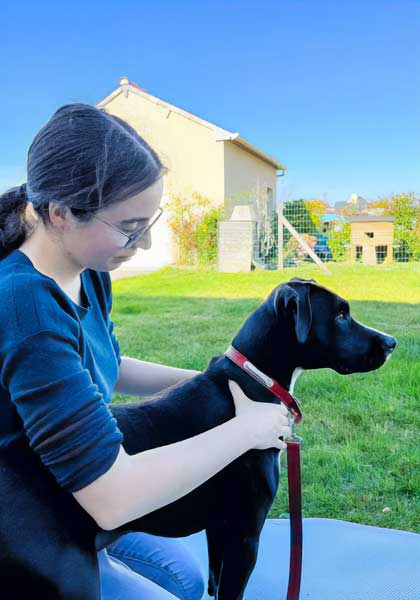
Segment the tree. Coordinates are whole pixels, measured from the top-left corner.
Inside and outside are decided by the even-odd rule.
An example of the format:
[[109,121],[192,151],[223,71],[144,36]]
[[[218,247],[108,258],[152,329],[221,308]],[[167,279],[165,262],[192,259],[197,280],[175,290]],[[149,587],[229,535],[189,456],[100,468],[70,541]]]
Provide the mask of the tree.
[[413,193],[394,194],[391,198],[391,205],[389,214],[395,217],[395,242],[400,246],[395,252],[395,260],[420,260],[420,238],[419,234],[420,224],[420,202]]
[[[316,224],[311,214],[306,206],[306,201],[302,199],[297,200],[284,203],[283,211],[283,215],[293,226],[300,234],[317,235],[317,230]],[[287,229],[284,233],[284,243],[287,243],[291,236]]]
[[368,203],[367,208],[370,211],[374,211],[384,215],[389,215],[390,213],[392,203],[390,198],[385,197],[378,200],[373,201]]
[[322,226],[322,219],[323,215],[327,212],[328,206],[323,200],[319,199],[310,200],[304,201],[304,205],[308,212],[312,221],[317,229],[320,229]]
[[350,240],[350,222],[336,222],[329,232],[328,237],[328,245],[331,251],[334,260],[337,261],[348,260],[349,256]]

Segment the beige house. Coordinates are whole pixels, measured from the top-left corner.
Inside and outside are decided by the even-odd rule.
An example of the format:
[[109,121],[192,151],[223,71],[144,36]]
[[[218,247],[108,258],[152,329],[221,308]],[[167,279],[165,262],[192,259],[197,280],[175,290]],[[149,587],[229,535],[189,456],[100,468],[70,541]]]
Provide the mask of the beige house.
[[350,217],[351,235],[350,234],[351,252],[351,260],[354,262],[361,262],[372,265],[393,262],[394,217],[388,216],[358,215]]
[[[187,197],[196,192],[208,198],[216,205],[225,205],[225,218],[229,219],[235,205],[253,203],[259,215],[276,209],[276,177],[284,175],[285,167],[275,159],[245,140],[237,133],[233,133],[146,92],[136,84],[123,77],[114,91],[96,105],[125,120],[138,131],[157,152],[169,171],[165,179],[164,204],[172,194]],[[145,253],[140,251],[118,271],[128,271],[132,273],[160,267],[172,263],[175,252],[171,242],[170,233],[164,217],[161,218],[152,234],[153,242],[152,249]],[[116,270],[113,275],[119,276]]]

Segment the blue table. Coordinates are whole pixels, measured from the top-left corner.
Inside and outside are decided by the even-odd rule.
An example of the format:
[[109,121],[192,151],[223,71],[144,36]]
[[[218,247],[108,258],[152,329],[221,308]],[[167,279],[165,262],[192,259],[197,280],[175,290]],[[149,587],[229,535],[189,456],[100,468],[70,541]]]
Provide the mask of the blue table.
[[[304,546],[302,582],[300,600],[420,600],[420,535],[408,532],[362,525],[331,519],[304,518]],[[285,600],[288,578],[289,548],[289,521],[281,519],[267,519],[262,532],[257,563],[249,581],[244,600]],[[208,576],[207,547],[205,531],[181,539],[194,553],[200,562],[205,581]],[[202,600],[209,598],[206,593]]]

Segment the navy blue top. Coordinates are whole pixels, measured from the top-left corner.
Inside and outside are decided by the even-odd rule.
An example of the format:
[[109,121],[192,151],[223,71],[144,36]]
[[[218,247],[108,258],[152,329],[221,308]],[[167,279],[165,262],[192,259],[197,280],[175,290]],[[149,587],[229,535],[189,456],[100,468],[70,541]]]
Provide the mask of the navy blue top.
[[121,359],[118,341],[113,332],[113,323],[110,317],[112,302],[111,279],[109,273],[86,269],[81,274],[83,306],[75,303],[53,279],[39,272],[25,254],[19,250],[14,250],[0,262],[0,447],[6,447],[18,438],[26,437],[31,448],[38,453],[42,461],[51,471],[60,485],[70,493],[83,488],[108,470],[117,458],[123,437],[108,407],[116,380]]

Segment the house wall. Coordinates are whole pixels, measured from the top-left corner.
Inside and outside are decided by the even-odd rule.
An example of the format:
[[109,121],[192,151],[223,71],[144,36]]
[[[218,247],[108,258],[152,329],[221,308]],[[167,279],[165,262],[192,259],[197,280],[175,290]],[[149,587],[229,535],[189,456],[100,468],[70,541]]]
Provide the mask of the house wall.
[[[164,196],[162,206],[164,207],[170,197],[179,196],[190,197],[194,191],[208,198],[216,205],[226,205],[226,218],[230,217],[234,205],[241,196],[250,195],[255,199],[259,197],[267,203],[267,187],[271,190],[270,207],[276,205],[276,169],[258,157],[228,141],[215,141],[221,130],[210,127],[188,116],[172,110],[160,101],[129,91],[128,96],[123,92],[117,95],[106,104],[107,111],[123,119],[136,129],[155,150],[169,171],[165,178]],[[176,252],[167,223],[167,216],[165,212],[152,232],[152,248],[148,251],[138,250],[137,254],[117,270],[134,273],[158,268],[175,262]]]
[[139,132],[156,151],[169,171],[166,177],[166,188],[168,193],[189,195],[193,192],[198,192],[218,204],[222,204],[224,199],[223,155],[223,142],[216,142],[213,130],[183,115],[169,109],[164,105],[134,93],[129,93],[127,98],[122,92],[107,104],[107,110],[125,120]]
[[[268,208],[269,212],[275,209],[276,205],[276,169],[266,162],[230,141],[224,142],[224,180],[225,202],[225,218],[229,219],[233,211],[235,204],[247,202],[245,201],[250,198],[257,209],[257,199],[259,198],[261,205],[268,204]],[[271,193],[266,191],[270,189]]]
[[[131,92],[126,98],[122,92],[105,105],[107,111],[125,120],[152,146],[168,169],[164,184],[163,209],[174,194],[189,197],[195,191],[207,197],[216,204],[222,204],[224,199],[223,154],[223,142],[215,142],[214,131],[167,108],[163,105],[147,98]],[[116,276],[128,275],[160,268],[176,261],[177,249],[173,242],[165,211],[152,232],[152,247],[147,252],[139,249],[134,257],[116,270]]]

